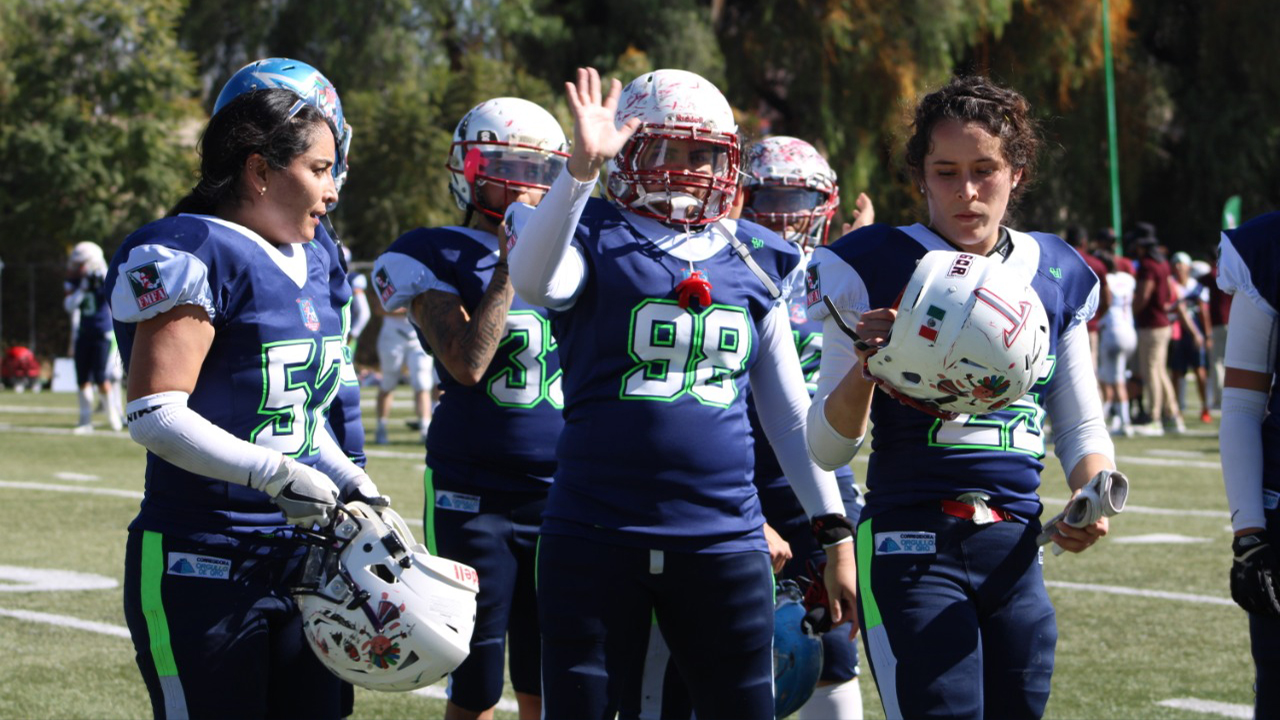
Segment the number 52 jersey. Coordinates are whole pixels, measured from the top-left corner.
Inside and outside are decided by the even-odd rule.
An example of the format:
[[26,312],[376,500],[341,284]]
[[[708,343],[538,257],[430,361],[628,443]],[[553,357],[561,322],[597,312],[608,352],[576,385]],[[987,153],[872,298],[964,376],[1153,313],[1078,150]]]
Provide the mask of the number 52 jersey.
[[[112,261],[107,280],[120,349],[126,367],[130,364],[137,324],[184,304],[204,308],[216,332],[187,405],[231,435],[312,464],[318,459],[317,435],[324,432],[329,406],[342,384],[356,383],[351,364],[343,362],[343,321],[330,296],[333,254],[316,241],[276,248],[245,227],[207,216],[181,215],[152,222],[130,235]],[[287,526],[281,513],[263,492],[188,472],[148,452],[146,494],[132,528],[201,539],[212,544],[234,544],[240,540]]]

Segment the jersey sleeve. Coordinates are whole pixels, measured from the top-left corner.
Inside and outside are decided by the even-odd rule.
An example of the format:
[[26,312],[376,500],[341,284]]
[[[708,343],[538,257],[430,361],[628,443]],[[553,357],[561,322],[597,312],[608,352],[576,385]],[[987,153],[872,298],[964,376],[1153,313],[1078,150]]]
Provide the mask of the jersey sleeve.
[[439,276],[429,265],[433,261],[430,231],[420,229],[405,234],[398,239],[374,262],[373,281],[379,299],[386,310],[393,311],[409,308],[414,297],[431,290],[439,290],[453,294],[458,294],[457,288]]
[[192,252],[153,243],[131,247],[124,261],[119,266],[118,275],[110,300],[112,315],[117,322],[136,323],[150,319],[181,305],[198,305],[207,312],[211,320],[216,320],[219,316],[210,280],[210,268],[205,261]]
[[1273,318],[1280,317],[1276,309],[1263,295],[1254,281],[1249,264],[1236,245],[1235,238],[1223,233],[1220,245],[1218,286],[1223,292],[1233,295],[1243,294],[1268,315]]
[[866,285],[856,270],[829,248],[821,247],[815,250],[805,272],[805,298],[809,320],[824,321],[830,313],[822,299],[828,295],[839,309],[853,313],[855,317],[871,309]]

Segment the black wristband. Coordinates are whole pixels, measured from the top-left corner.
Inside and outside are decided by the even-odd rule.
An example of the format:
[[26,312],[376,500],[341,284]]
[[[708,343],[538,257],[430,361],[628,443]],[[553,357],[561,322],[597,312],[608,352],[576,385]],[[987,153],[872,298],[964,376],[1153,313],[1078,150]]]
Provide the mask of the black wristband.
[[853,526],[847,517],[841,514],[826,514],[813,517],[811,521],[811,528],[814,536],[821,546],[825,548],[836,544],[846,539],[853,537],[854,531]]

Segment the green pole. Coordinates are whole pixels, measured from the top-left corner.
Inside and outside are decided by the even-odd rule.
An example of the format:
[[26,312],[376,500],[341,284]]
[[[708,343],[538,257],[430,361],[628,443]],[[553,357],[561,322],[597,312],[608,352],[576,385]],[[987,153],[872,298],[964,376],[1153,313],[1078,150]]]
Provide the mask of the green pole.
[[1120,189],[1119,185],[1117,129],[1113,63],[1112,59],[1111,36],[1109,12],[1109,0],[1102,0],[1102,22],[1104,50],[1105,82],[1107,98],[1108,135],[1112,221],[1112,228],[1116,238],[1114,251],[1118,255],[1122,255],[1121,232]]

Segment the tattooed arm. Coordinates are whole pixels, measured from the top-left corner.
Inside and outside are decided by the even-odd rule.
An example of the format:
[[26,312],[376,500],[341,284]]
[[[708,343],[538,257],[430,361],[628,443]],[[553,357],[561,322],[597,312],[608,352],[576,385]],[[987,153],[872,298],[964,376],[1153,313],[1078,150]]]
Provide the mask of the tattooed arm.
[[504,246],[491,280],[473,314],[467,312],[458,295],[438,290],[429,290],[415,297],[412,303],[413,318],[422,330],[436,359],[441,362],[452,376],[464,385],[470,386],[478,383],[485,373],[505,333],[507,316],[514,294],[510,281]]

